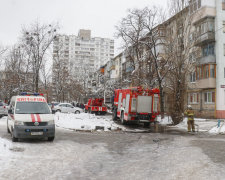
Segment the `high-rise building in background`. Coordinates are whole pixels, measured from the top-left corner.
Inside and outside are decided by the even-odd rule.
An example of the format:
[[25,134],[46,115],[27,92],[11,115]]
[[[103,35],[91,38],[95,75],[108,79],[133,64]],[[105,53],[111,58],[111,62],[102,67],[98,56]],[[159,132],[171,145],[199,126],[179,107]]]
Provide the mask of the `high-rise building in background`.
[[73,72],[73,75],[76,75],[77,77],[82,76],[83,71],[93,72],[95,71],[103,65],[108,61],[114,57],[114,40],[107,38],[95,37],[91,37],[91,30],[79,30],[78,36],[74,35],[59,35],[57,39],[54,42],[53,51],[53,55],[54,57],[56,51],[59,50],[61,45],[61,50],[64,51],[64,58],[68,66],[70,72]]
[[[65,69],[65,71],[68,71],[68,77],[71,76],[78,82],[85,86],[85,82],[87,81],[89,75],[94,72],[107,62],[114,57],[114,40],[108,38],[94,37],[91,36],[91,30],[86,30],[80,29],[78,35],[58,35],[53,44],[53,74],[52,78],[53,84],[53,95],[54,93],[54,83],[57,83],[57,74],[59,70]],[[57,63],[60,64],[62,65],[58,66],[57,67]]]

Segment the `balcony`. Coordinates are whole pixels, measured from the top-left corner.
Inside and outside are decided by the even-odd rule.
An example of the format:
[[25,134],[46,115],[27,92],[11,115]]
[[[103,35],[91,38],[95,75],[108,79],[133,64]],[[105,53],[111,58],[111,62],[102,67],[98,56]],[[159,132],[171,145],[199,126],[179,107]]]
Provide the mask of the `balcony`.
[[193,45],[197,46],[201,46],[207,43],[214,42],[215,40],[215,33],[213,32],[206,32],[206,33],[199,35],[196,37],[195,44]]
[[205,89],[216,88],[216,78],[211,78],[211,77],[209,78],[201,79],[196,81],[195,83],[191,83],[189,82],[188,84],[189,88],[200,89]]
[[197,61],[196,62],[198,65],[211,64],[211,63],[214,64],[216,63],[216,56],[214,55],[210,55],[206,56],[197,58]]

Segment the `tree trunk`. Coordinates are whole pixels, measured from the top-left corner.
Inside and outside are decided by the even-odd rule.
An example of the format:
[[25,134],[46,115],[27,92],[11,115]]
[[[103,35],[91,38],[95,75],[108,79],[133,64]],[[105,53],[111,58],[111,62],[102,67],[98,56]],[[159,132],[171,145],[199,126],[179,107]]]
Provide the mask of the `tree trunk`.
[[163,120],[164,116],[164,97],[163,88],[161,84],[161,81],[159,81],[159,85],[160,95],[160,105],[161,117]]
[[39,82],[38,83],[39,79],[39,73],[36,73],[35,82],[35,91],[38,92]]

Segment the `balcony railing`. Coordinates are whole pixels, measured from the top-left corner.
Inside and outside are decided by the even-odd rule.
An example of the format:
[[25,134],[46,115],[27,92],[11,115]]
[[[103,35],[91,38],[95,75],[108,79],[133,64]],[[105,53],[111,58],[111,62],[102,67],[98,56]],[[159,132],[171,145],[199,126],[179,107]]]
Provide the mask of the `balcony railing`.
[[216,56],[214,55],[207,55],[209,56],[205,56],[197,58],[196,63],[199,65],[208,64],[212,63],[216,63]]
[[213,32],[207,32],[203,34],[197,36],[195,42],[195,46],[201,46],[205,44],[205,43],[214,42],[215,40],[215,33]]

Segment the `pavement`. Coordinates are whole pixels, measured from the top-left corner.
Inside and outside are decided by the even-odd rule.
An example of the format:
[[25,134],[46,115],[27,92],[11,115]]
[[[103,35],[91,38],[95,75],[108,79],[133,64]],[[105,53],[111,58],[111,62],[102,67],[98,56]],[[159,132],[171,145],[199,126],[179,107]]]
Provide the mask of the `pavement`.
[[12,143],[10,136],[6,131],[5,119],[0,119],[0,144],[2,152],[0,154],[0,180],[10,180],[18,179],[22,180],[31,179],[37,180],[46,179],[78,179],[90,180],[94,179],[107,180],[122,179],[120,180],[137,179],[175,180],[186,179],[225,179],[225,140],[224,135],[212,135],[206,132],[201,132],[193,134],[188,134],[185,129],[169,128],[163,133],[155,133],[151,132],[145,133],[135,133],[119,131],[99,132],[77,132],[60,128],[56,128],[56,137],[53,143],[42,140],[24,140],[17,143]]

